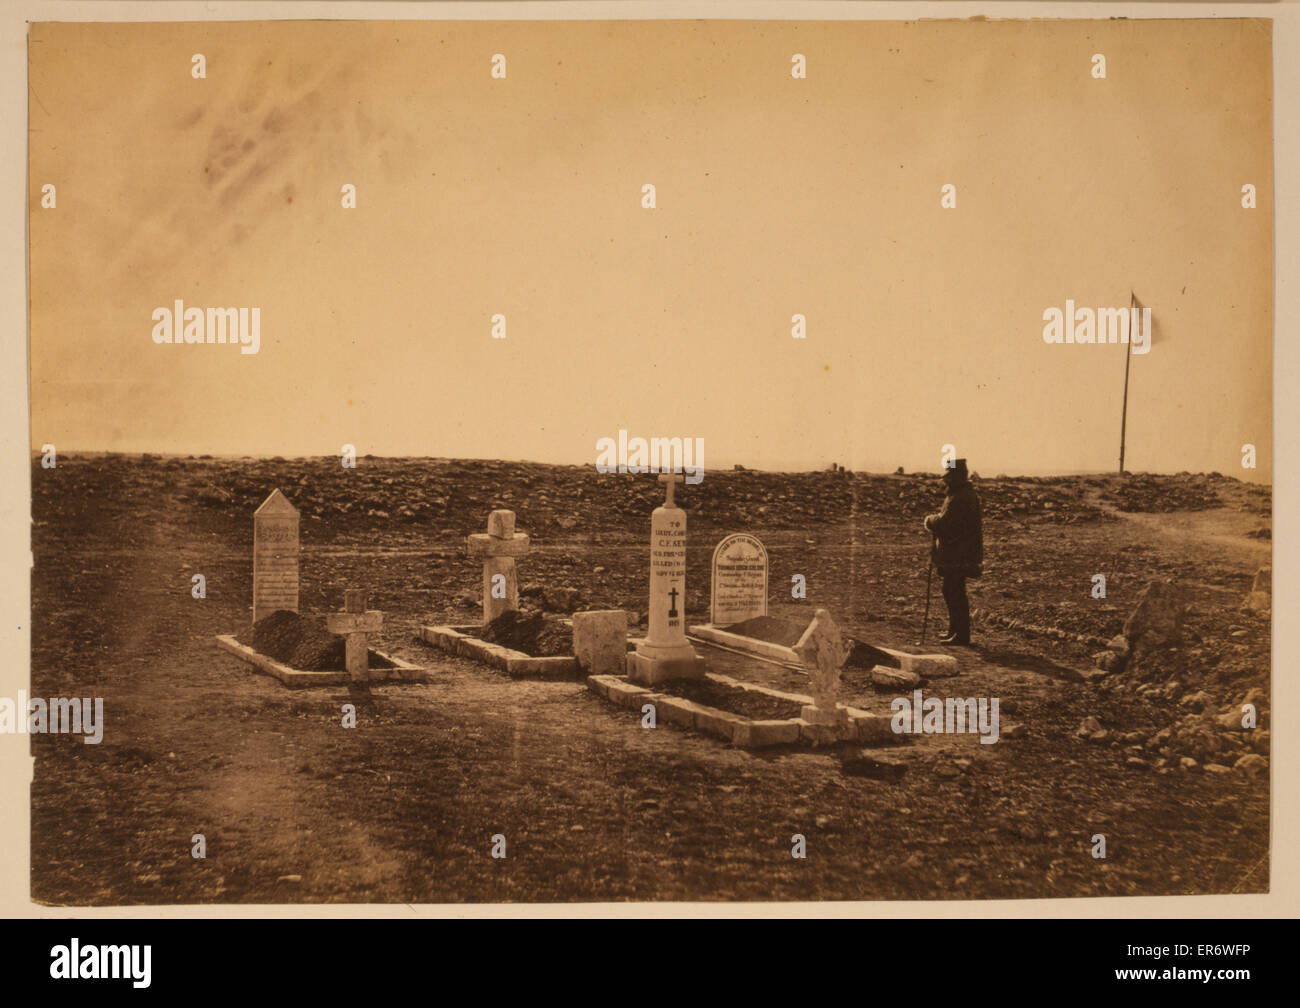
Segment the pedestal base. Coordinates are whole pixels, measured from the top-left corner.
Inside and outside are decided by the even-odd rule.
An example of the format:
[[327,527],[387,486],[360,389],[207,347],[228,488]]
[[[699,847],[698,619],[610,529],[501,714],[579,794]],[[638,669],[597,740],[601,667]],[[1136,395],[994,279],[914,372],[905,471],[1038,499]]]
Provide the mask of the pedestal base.
[[810,724],[839,726],[848,724],[848,710],[842,705],[837,704],[834,708],[824,708],[813,705],[806,705],[802,707],[801,718]]
[[667,647],[652,645],[643,640],[635,642],[636,650],[627,655],[626,670],[629,679],[642,685],[655,685],[670,679],[702,679],[707,671],[705,662],[697,656],[690,644]]
[[855,733],[851,730],[848,712],[844,706],[836,704],[833,708],[824,708],[813,705],[804,705],[801,712],[801,720],[806,723],[801,729],[802,736],[815,745],[830,744],[852,737]]

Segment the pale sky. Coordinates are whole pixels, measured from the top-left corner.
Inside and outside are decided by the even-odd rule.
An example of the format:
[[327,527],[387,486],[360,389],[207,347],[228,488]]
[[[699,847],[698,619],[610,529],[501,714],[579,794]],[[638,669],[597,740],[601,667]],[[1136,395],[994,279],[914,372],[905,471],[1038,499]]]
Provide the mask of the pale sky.
[[[1110,470],[1117,464],[1123,347],[1045,345],[1042,312],[1052,306],[1127,307],[1131,289],[1154,313],[1158,342],[1131,366],[1127,468],[1271,478],[1272,235],[1271,40],[1267,21],[963,22],[717,22],[38,24],[30,30],[32,443],[61,449],[299,455],[357,452],[594,463],[599,437],[703,437],[707,465],[937,469],[945,442],[983,475]],[[188,306],[261,308],[261,349],[153,344],[151,312],[179,298]],[[1259,470],[1240,469],[1243,443],[1258,445]],[[791,54],[807,56],[807,79],[791,78]],[[1256,185],[1258,209],[1241,208],[1241,185]],[[641,208],[642,184],[656,185],[658,209]],[[57,186],[57,208],[40,208],[42,184]],[[205,54],[207,79],[191,78],[191,54]],[[807,339],[790,338],[793,314],[807,316]],[[506,55],[506,80],[489,76],[493,53]],[[357,186],[357,209],[339,206],[344,183]],[[490,318],[506,315],[507,339],[491,339]],[[939,207],[944,183],[957,186],[956,209]],[[1091,77],[1093,53],[1106,55],[1106,80]]]

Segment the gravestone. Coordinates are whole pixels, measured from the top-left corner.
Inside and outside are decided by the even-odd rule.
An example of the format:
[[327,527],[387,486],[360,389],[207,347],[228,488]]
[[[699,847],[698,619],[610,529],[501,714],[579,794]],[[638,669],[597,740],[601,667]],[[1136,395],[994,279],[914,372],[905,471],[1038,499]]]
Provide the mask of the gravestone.
[[625,671],[627,655],[627,612],[622,610],[576,612],[573,617],[573,638],[574,654],[580,668],[590,675],[618,675]]
[[253,623],[278,610],[299,611],[299,513],[282,493],[276,488],[254,513]]
[[658,479],[666,488],[666,503],[653,511],[651,523],[651,550],[649,592],[649,626],[647,638],[636,642],[636,652],[627,655],[626,666],[629,678],[641,684],[653,685],[671,678],[701,678],[705,672],[705,665],[696,655],[686,636],[686,513],[674,502],[674,488],[685,482],[682,474],[664,473]]
[[831,741],[838,737],[839,729],[848,724],[847,709],[836,702],[842,667],[847,659],[849,651],[840,631],[827,610],[820,608],[794,648],[810,679],[814,703],[803,707],[800,717],[813,726],[820,726],[824,729],[819,740]]
[[361,590],[345,590],[345,612],[326,615],[326,627],[329,632],[345,636],[345,664],[350,679],[355,682],[363,682],[368,679],[368,635],[378,631],[382,625],[382,613],[378,611],[366,611],[366,593]]
[[711,624],[716,627],[731,626],[752,618],[767,616],[768,557],[763,544],[754,536],[741,533],[726,536],[718,545],[713,554],[711,596]]
[[[491,511],[488,518],[486,534],[474,534],[467,537],[469,555],[483,558],[483,622],[485,626],[502,613],[519,609],[519,597],[516,558],[525,556],[530,550],[529,535],[515,532],[515,512],[504,509]],[[497,575],[502,576],[498,585],[493,584]]]

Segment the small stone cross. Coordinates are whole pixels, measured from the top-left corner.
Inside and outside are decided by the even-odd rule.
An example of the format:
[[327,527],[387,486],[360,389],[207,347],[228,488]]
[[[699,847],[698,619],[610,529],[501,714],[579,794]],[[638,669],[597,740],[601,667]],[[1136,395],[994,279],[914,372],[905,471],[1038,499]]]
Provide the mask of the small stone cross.
[[837,711],[837,694],[842,666],[848,658],[848,651],[840,632],[827,610],[818,609],[814,618],[793,649],[800,659],[811,681],[815,709],[830,714]]
[[519,603],[516,558],[526,556],[530,549],[530,539],[527,534],[515,532],[515,512],[500,508],[489,513],[486,534],[472,534],[466,538],[469,555],[483,558],[483,621],[485,625],[504,612],[518,609]]
[[382,611],[366,611],[366,593],[362,590],[345,590],[345,612],[326,615],[326,627],[332,633],[344,635],[346,640],[345,647],[346,669],[351,680],[361,682],[369,678],[367,637],[369,633],[376,632],[381,628],[383,619]]

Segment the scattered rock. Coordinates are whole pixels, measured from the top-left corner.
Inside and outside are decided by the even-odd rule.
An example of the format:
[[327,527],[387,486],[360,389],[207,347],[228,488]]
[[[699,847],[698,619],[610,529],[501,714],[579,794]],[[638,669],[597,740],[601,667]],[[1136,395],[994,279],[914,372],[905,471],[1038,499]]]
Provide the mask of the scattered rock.
[[1242,721],[1245,716],[1239,709],[1230,710],[1216,717],[1215,721],[1222,728],[1229,731],[1240,731],[1244,729]]
[[908,770],[905,764],[889,760],[878,759],[856,752],[852,755],[842,758],[841,771],[846,775],[890,782],[898,782]]
[[1124,664],[1124,657],[1121,653],[1107,649],[1094,653],[1091,658],[1097,670],[1107,673],[1121,671]]
[[1234,765],[1234,769],[1243,773],[1253,778],[1267,771],[1268,767],[1268,760],[1259,754],[1249,753],[1239,758]]
[[1124,624],[1123,635],[1135,648],[1139,643],[1151,647],[1167,646],[1181,641],[1186,605],[1184,594],[1180,587],[1165,581],[1150,581],[1142,593],[1137,605]]
[[569,614],[577,610],[580,605],[580,592],[576,588],[564,586],[545,588],[542,593],[543,607],[549,611]]
[[1224,775],[1233,773],[1231,768],[1222,764],[1212,763],[1206,763],[1203,768],[1204,772],[1215,775]]
[[874,685],[887,689],[903,689],[912,688],[920,684],[921,678],[917,673],[878,665],[871,669],[871,680]]

